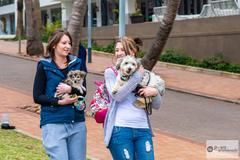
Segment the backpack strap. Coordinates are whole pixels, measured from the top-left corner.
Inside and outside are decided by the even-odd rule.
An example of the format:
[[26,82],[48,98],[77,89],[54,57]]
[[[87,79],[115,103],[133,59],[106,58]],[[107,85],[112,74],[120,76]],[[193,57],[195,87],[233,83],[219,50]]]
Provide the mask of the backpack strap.
[[112,66],[107,68],[111,68],[115,75],[116,77],[118,74],[118,73],[116,69]]

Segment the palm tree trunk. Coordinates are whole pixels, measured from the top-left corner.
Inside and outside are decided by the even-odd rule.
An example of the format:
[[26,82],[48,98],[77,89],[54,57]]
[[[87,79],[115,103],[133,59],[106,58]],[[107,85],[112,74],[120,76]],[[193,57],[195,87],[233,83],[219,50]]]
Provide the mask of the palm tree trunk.
[[73,44],[71,52],[76,55],[78,51],[80,40],[80,36],[83,25],[85,15],[87,7],[87,0],[74,0],[73,6],[72,13],[67,29],[72,37]]
[[167,3],[167,10],[165,14],[164,15],[163,21],[160,24],[160,26],[155,39],[150,48],[149,52],[143,57],[142,62],[143,65],[145,69],[152,70],[152,69],[157,62],[166,43],[173,26],[175,18],[176,18],[176,14],[178,10],[181,0],[168,0]]
[[23,19],[23,0],[18,0],[17,3],[17,30],[16,28],[17,34],[15,34],[21,36],[24,35]]
[[40,4],[39,0],[34,0],[34,23],[35,21],[34,25],[34,29],[35,27],[41,32],[38,32],[38,35],[41,39],[41,33],[43,28],[42,26],[42,22],[41,13]]
[[[44,52],[43,45],[41,41],[41,19],[39,21],[39,17],[41,18],[41,13],[40,9],[39,0],[25,0],[26,12],[27,30],[27,54],[31,56],[34,55],[43,55]],[[40,11],[40,15],[39,13]]]

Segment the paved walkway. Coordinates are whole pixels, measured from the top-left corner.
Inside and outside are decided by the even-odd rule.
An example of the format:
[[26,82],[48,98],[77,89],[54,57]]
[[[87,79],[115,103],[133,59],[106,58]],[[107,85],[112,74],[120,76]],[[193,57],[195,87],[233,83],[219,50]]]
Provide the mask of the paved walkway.
[[[233,78],[228,78],[221,76],[212,75],[178,69],[162,67],[159,63],[155,67],[154,71],[160,74],[166,81],[167,87],[180,90],[203,95],[207,95],[231,101],[238,101],[240,98],[239,87],[240,89],[240,83],[239,79]],[[33,102],[32,97],[21,92],[21,91],[12,89],[7,86],[0,85],[0,93],[2,93],[0,97],[0,113],[8,112],[10,116],[10,122],[17,127],[17,129],[36,137],[40,138],[39,119],[39,115],[22,110],[16,107],[26,104],[32,104]],[[155,130],[154,144],[156,160],[190,160],[194,159],[201,160],[205,159],[205,145],[192,142],[188,140],[161,133],[159,130]],[[106,160],[111,159],[108,150],[104,147],[103,140],[103,133],[102,126],[95,123],[94,120],[88,117],[86,121],[88,130],[87,155],[93,159]],[[106,66],[112,65],[112,57],[94,54],[92,58],[93,63],[88,64],[89,71],[92,72],[101,74]],[[17,42],[0,41],[0,53],[4,53],[9,55],[27,58],[27,56],[17,54],[18,51]],[[39,58],[29,58],[37,60]]]
[[[39,115],[17,108],[27,104],[32,104],[32,97],[20,92],[21,91],[11,89],[6,86],[0,86],[0,93],[2,93],[0,97],[0,114],[5,112],[9,113],[10,124],[17,126],[16,127],[19,131],[23,132],[35,137],[40,138],[41,136],[41,132],[39,126]],[[155,147],[155,154],[156,160],[177,160],[175,159],[184,160],[190,160],[194,159],[203,160],[205,159],[205,147],[203,144],[199,144],[186,140],[161,133],[160,131],[155,130],[155,137],[153,138]],[[91,118],[87,117],[86,123],[87,123],[87,156],[93,159],[106,160],[111,160],[111,157],[108,151],[105,147],[103,143],[103,130],[101,125],[95,123],[95,121]]]

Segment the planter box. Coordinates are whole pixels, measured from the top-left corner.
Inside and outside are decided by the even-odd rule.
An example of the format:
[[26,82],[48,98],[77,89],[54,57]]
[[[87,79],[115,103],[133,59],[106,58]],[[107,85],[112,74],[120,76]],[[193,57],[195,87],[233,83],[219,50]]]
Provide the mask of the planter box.
[[144,21],[144,16],[142,15],[140,16],[130,16],[131,22],[132,23],[143,23]]

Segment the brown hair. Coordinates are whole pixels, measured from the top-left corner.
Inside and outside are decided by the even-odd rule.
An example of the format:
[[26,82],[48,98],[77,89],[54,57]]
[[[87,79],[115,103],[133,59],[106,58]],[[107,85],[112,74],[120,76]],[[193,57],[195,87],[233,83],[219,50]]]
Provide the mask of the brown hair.
[[49,57],[53,58],[55,57],[54,46],[56,46],[64,35],[68,36],[70,40],[71,45],[72,47],[72,39],[70,33],[68,31],[61,29],[56,29],[50,36],[48,40],[48,43],[46,49],[46,56],[44,57],[49,58]]
[[128,54],[129,56],[130,52],[131,50],[135,55],[135,57],[137,57],[137,53],[138,53],[140,49],[138,48],[143,45],[143,43],[141,39],[139,38],[133,38],[135,39],[128,37],[124,36],[126,37],[121,38],[116,41],[115,46],[116,48],[116,44],[119,42],[122,43],[124,50],[127,56]]

